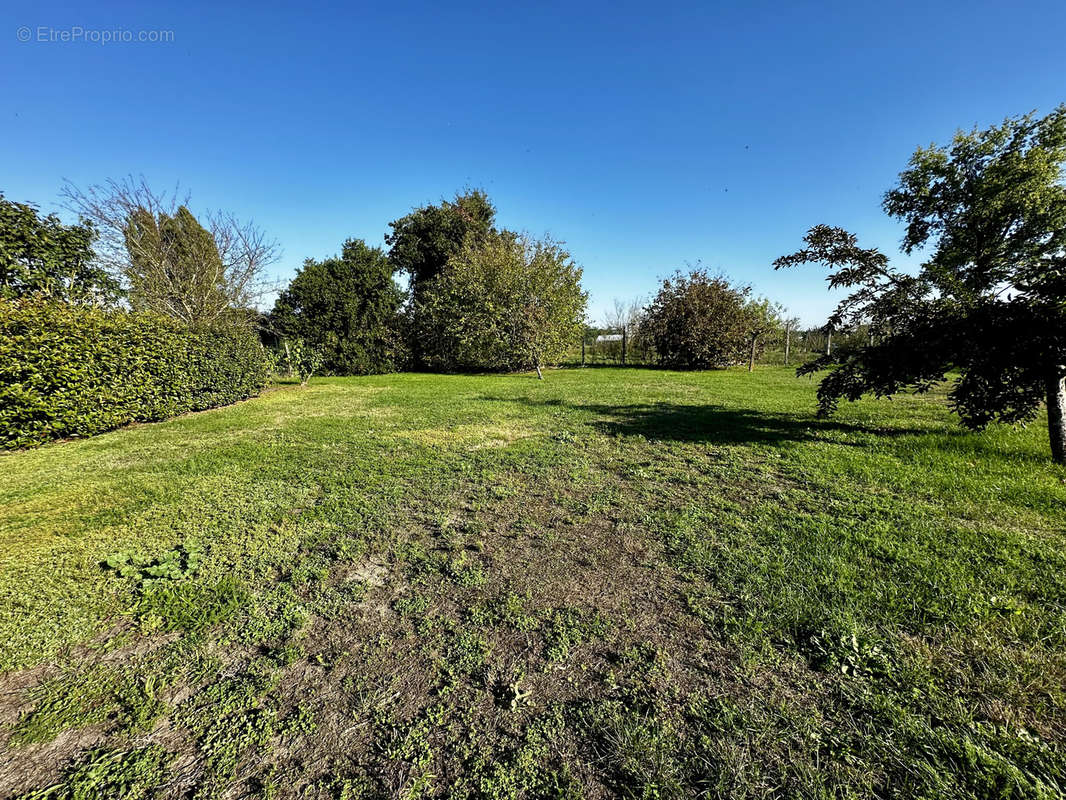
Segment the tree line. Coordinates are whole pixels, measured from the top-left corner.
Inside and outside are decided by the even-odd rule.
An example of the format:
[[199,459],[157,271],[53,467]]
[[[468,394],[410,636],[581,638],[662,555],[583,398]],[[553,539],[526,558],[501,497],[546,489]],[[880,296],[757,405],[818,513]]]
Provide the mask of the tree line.
[[[81,190],[68,184],[63,195],[80,220],[72,225],[0,196],[0,298],[39,295],[70,303],[119,304],[168,316],[194,329],[223,325],[256,326],[293,370],[305,377],[318,368],[339,375],[399,370],[490,371],[538,370],[560,360],[586,330],[582,271],[562,243],[496,227],[496,208],[482,190],[468,190],[448,200],[419,207],[388,223],[384,249],[350,238],[336,257],[306,260],[267,314],[254,310],[267,266],[277,259],[278,246],[255,225],[222,213],[194,216],[185,197],[156,193],[142,181],[129,179]],[[954,375],[950,403],[966,425],[978,429],[994,421],[1023,424],[1047,407],[1052,457],[1066,463],[1066,105],[1041,118],[1031,113],[982,130],[959,131],[949,145],[919,148],[882,202],[885,212],[904,224],[903,252],[928,254],[915,273],[896,269],[878,249],[860,247],[854,233],[822,223],[808,230],[802,249],[774,261],[775,269],[817,262],[829,267],[829,287],[851,289],[821,331],[825,349],[798,369],[799,374],[824,373],[817,395],[821,414],[831,414],[842,400],[926,390]],[[649,303],[616,309],[615,323],[642,353],[664,367],[701,370],[755,362],[772,336],[788,350],[799,325],[780,305],[751,295],[751,289],[697,267],[665,278]]]
[[[355,238],[343,243],[341,256],[323,260],[308,259],[280,295],[264,324],[283,346],[290,341],[308,342],[322,355],[322,368],[335,374],[361,374],[407,369],[429,369],[439,371],[541,371],[546,364],[556,363],[579,333],[588,298],[581,284],[582,271],[562,243],[496,227],[496,208],[482,190],[469,190],[451,200],[419,207],[388,224],[387,251]],[[396,278],[407,279],[403,290]]]

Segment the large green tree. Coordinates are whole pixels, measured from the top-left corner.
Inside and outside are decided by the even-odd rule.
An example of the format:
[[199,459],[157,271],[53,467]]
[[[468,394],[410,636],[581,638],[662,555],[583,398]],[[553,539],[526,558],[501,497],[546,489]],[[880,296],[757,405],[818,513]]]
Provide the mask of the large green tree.
[[69,302],[112,303],[119,295],[119,284],[96,261],[93,246],[97,233],[90,221],[83,220],[76,224],[64,224],[54,213],[43,217],[33,205],[11,201],[0,195],[0,297],[12,298],[38,294]]
[[307,259],[290,284],[279,296],[270,317],[274,330],[283,337],[300,340],[322,351],[324,370],[336,374],[365,374],[391,371],[399,367],[402,360],[402,348],[397,323],[403,296],[392,277],[393,269],[385,252],[358,239],[350,239],[344,243],[341,256],[322,260]]
[[391,232],[385,236],[391,262],[396,270],[408,274],[413,301],[417,303],[421,298],[423,288],[443,270],[449,259],[456,255],[467,241],[481,242],[493,229],[496,210],[485,192],[480,190],[469,190],[456,196],[454,200],[421,207],[390,223]]
[[560,244],[547,239],[537,240],[505,231],[489,233],[482,241],[469,240],[448,262],[443,271],[426,286],[420,304],[419,331],[427,364],[435,369],[466,371],[511,371],[535,369],[542,378],[542,367],[560,358],[580,337],[588,296],[580,285],[582,270]]
[[956,369],[959,374],[950,393],[953,407],[967,426],[978,429],[993,421],[1026,422],[1046,401],[1052,457],[1066,464],[1066,188],[1062,180],[1066,157],[1066,105],[1043,117],[1024,115],[986,129],[957,133],[950,145],[919,148],[882,204],[888,214],[906,223],[903,251],[929,253],[915,275],[894,270],[883,252],[859,247],[855,236],[839,228],[817,225],[805,238],[806,247],[775,262],[777,268],[815,261],[830,266],[829,285],[853,289],[829,320],[834,330],[869,325],[868,342],[816,360],[800,368],[803,374],[830,367],[818,390],[821,413],[831,413],[841,399],[855,400],[867,393],[885,397],[904,390],[926,391]]
[[749,288],[733,286],[725,277],[709,275],[705,269],[697,268],[685,273],[679,272],[663,281],[659,290],[645,310],[643,330],[653,343],[661,365],[676,369],[704,369],[723,368],[741,362],[750,350],[750,335],[752,318],[748,306]]

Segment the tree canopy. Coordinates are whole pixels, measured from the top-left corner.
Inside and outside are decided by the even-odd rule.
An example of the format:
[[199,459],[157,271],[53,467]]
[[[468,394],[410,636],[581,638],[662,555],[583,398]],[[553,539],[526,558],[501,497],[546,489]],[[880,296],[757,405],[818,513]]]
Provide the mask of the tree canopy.
[[549,239],[537,240],[506,231],[490,233],[480,241],[469,239],[443,270],[426,288],[420,306],[418,329],[427,362],[432,368],[448,370],[505,371],[536,369],[561,357],[579,337],[588,296],[580,286],[582,272],[562,245]]
[[359,239],[349,239],[344,243],[341,256],[322,260],[307,259],[289,285],[280,295],[271,314],[271,322],[275,331],[283,337],[302,340],[322,352],[322,369],[334,374],[363,374],[392,371],[397,368],[402,357],[396,318],[403,298],[402,293],[392,278],[392,267],[385,253]]
[[277,258],[278,245],[251,222],[241,222],[227,212],[208,212],[198,217],[189,210],[188,196],[157,192],[143,179],[128,178],[82,189],[68,183],[62,192],[69,208],[91,221],[99,235],[96,251],[100,265],[121,281],[130,294],[130,305],[164,314],[196,328],[224,323],[246,324],[255,317],[248,312],[264,291],[264,269]]
[[686,274],[679,271],[663,281],[658,292],[646,309],[643,330],[653,343],[661,365],[676,369],[706,369],[723,368],[742,361],[749,345],[750,314],[747,306],[750,290],[746,287],[735,287],[725,277],[709,275],[705,269],[696,268]]
[[142,207],[131,212],[125,233],[131,268],[128,272],[130,305],[136,310],[151,310],[180,320],[191,325],[206,323],[218,318],[218,310],[227,308],[222,261],[215,240],[183,204],[172,216],[162,212],[155,216]]
[[1032,419],[1043,401],[1047,401],[1052,454],[1056,461],[1066,461],[1066,231],[1066,188],[1063,184],[1063,165],[1066,161],[1066,105],[1044,117],[1026,115],[983,130],[959,131],[949,145],[919,148],[884,199],[884,211],[907,225],[901,249],[908,254],[921,250],[930,253],[914,276],[892,268],[883,252],[861,248],[852,233],[822,224],[809,230],[802,250],[774,261],[778,269],[812,261],[830,266],[829,286],[853,289],[829,319],[834,329],[869,325],[869,343],[814,360],[800,369],[802,374],[832,368],[819,387],[820,412],[830,414],[841,399],[855,400],[868,393],[884,397],[905,390],[926,391],[956,369],[959,373],[950,394],[953,407],[967,427],[980,428],[995,420],[1016,423]]
[[54,213],[42,217],[33,205],[10,201],[0,194],[0,297],[8,299],[38,294],[69,302],[90,302],[108,304],[115,301],[119,294],[119,284],[97,263],[93,247],[98,234],[90,221],[83,220],[76,224],[64,224]]
[[412,295],[416,303],[421,297],[422,289],[443,270],[449,259],[456,255],[468,240],[482,241],[493,229],[496,210],[485,192],[480,190],[470,190],[456,196],[453,201],[443,201],[438,205],[423,206],[390,223],[391,233],[386,234],[385,240],[389,247],[389,257],[395,269],[409,275]]

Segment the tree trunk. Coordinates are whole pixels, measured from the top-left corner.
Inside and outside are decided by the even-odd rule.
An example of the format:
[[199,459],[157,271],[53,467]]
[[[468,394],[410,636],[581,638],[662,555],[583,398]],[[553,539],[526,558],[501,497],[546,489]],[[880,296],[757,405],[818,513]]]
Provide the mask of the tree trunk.
[[289,346],[287,338],[284,342],[286,357],[287,373],[287,377],[292,378],[293,376],[293,372],[292,361]]
[[622,357],[621,361],[623,367],[626,366],[627,356],[627,330],[625,324],[622,327]]
[[1066,464],[1066,380],[1062,376],[1066,371],[1066,367],[1058,366],[1047,379],[1047,402],[1048,424],[1052,459],[1057,463]]
[[748,371],[753,372],[754,365],[755,361],[756,347],[757,343],[757,337],[753,336],[751,340],[750,355],[749,360]]
[[535,363],[537,375],[539,380],[543,380],[543,376],[539,360]]
[[791,330],[787,326],[785,332],[786,336],[784,356],[784,365],[789,365],[790,343],[790,338]]
[[832,350],[832,330],[828,330],[827,335],[826,347],[825,356],[831,356]]
[[584,367],[586,359],[586,337],[583,332],[581,343],[581,366]]

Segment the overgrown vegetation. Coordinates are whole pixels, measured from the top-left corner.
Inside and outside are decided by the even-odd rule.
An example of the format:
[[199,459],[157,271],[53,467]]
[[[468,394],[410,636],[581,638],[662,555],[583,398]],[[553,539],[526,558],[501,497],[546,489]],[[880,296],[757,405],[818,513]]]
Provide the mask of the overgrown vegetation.
[[814,386],[785,368],[721,371],[563,370],[541,383],[526,376],[396,376],[317,380],[303,389],[281,388],[241,405],[4,457],[0,478],[0,652],[5,743],[0,755],[0,795],[46,797],[830,797],[1057,798],[1066,790],[1066,546],[1060,537],[1065,475],[1044,460],[1044,427],[967,432],[954,426],[945,391],[849,404],[831,421],[813,417]]
[[752,302],[749,287],[732,285],[725,277],[710,275],[705,269],[695,268],[684,274],[680,272],[665,279],[640,320],[641,333],[652,342],[659,364],[675,369],[703,369],[724,368],[749,359],[752,364],[776,325],[776,317],[769,302]]
[[437,371],[489,371],[506,372],[533,369],[542,377],[542,367],[557,362],[579,334],[588,298],[580,283],[582,272],[562,246],[550,240],[538,241],[506,231],[489,233],[479,243],[469,239],[422,291],[416,308],[418,337],[424,362]]

